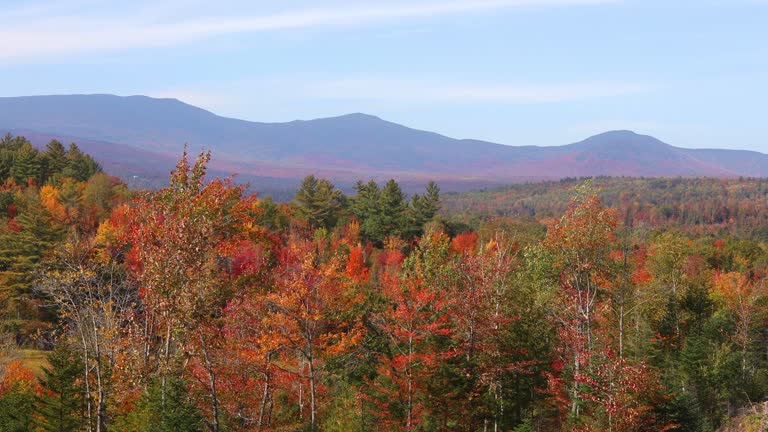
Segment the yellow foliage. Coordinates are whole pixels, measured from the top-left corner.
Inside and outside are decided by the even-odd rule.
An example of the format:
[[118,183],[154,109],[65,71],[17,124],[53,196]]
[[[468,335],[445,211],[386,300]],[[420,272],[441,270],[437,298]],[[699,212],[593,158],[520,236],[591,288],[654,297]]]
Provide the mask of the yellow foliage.
[[65,207],[58,201],[59,192],[56,187],[49,185],[45,185],[40,190],[40,200],[43,207],[51,216],[55,221],[63,223],[67,218],[67,213]]

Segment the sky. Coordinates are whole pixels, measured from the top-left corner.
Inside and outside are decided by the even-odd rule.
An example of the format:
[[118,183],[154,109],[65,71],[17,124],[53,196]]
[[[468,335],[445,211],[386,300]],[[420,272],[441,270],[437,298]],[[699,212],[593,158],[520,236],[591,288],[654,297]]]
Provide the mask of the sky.
[[630,129],[681,147],[739,148],[768,152],[768,0],[215,0],[139,0],[129,1],[79,0],[3,0],[0,4],[0,96],[100,93],[173,97],[221,115],[255,121],[278,122],[364,112],[394,122],[459,138],[473,138],[513,145],[563,145],[609,130]]

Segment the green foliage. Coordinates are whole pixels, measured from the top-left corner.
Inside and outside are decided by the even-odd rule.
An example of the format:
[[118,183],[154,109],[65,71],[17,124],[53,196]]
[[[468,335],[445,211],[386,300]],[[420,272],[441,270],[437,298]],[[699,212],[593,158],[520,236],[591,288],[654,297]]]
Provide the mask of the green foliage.
[[433,181],[429,183],[424,195],[415,194],[409,201],[399,185],[395,180],[391,179],[381,188],[373,179],[366,184],[359,180],[354,188],[356,195],[351,198],[350,210],[360,223],[360,230],[363,238],[377,246],[381,246],[388,237],[393,236],[408,239],[421,235],[425,224],[435,217],[441,206],[440,189]]
[[44,390],[43,394],[38,397],[36,406],[38,427],[41,431],[52,432],[72,432],[81,430],[85,422],[83,410],[84,404],[84,389],[80,378],[83,372],[83,363],[80,357],[68,348],[66,344],[60,344],[56,349],[48,354],[48,366],[43,367],[43,375],[40,379],[40,383]]
[[322,228],[329,229],[335,226],[338,221],[344,198],[341,191],[337,190],[329,180],[316,178],[313,174],[304,178],[294,198],[297,218],[307,223],[310,229]]
[[17,384],[15,384],[4,392],[0,397],[0,432],[33,432],[33,419],[35,399],[34,393],[27,389]]
[[202,416],[191,401],[186,382],[180,379],[168,377],[164,391],[161,382],[154,382],[142,396],[136,407],[125,416],[117,419],[114,426],[114,430],[122,432],[198,432],[205,429]]
[[414,194],[411,199],[408,215],[411,226],[411,231],[409,234],[413,236],[418,236],[422,234],[424,225],[436,216],[441,207],[440,189],[435,182],[430,181],[427,186],[424,195]]
[[62,178],[69,177],[79,181],[86,181],[97,172],[101,172],[101,168],[92,157],[84,153],[73,143],[67,151],[58,140],[53,140],[47,144],[44,151],[40,151],[33,147],[29,141],[22,137],[13,137],[7,134],[0,142],[0,182],[4,182],[8,179],[12,179],[18,184],[26,184],[31,181],[37,184],[50,183],[48,182],[58,183]]
[[62,174],[67,165],[67,153],[63,144],[57,140],[53,140],[46,145],[46,149],[43,156],[47,173],[52,177]]
[[26,344],[39,327],[38,321],[44,311],[38,307],[32,292],[36,271],[43,257],[53,249],[63,238],[64,233],[63,228],[53,223],[40,207],[33,200],[15,221],[20,231],[10,230],[0,231],[0,310],[3,314],[3,330],[17,334],[18,343]]
[[25,142],[22,147],[16,152],[10,172],[10,177],[14,179],[18,183],[23,184],[30,180],[39,181],[42,174],[42,160],[38,151],[32,147],[31,143]]
[[380,245],[386,235],[383,231],[380,221],[380,203],[381,191],[378,184],[372,180],[367,183],[358,181],[355,187],[356,194],[351,201],[351,212],[357,218],[360,223],[360,232],[364,238]]
[[101,167],[99,165],[91,156],[84,153],[78,148],[76,144],[71,143],[65,157],[65,165],[61,175],[72,178],[79,181],[85,181],[95,174],[101,171]]

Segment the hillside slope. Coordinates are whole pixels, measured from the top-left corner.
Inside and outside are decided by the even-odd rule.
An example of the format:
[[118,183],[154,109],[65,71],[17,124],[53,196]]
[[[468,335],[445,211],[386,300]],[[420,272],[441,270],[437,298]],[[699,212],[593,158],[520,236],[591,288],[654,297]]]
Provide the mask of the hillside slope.
[[768,175],[768,155],[755,152],[727,150],[697,150],[674,147],[651,137],[627,131],[611,131],[570,145],[546,147],[505,145],[476,140],[459,140],[431,132],[413,129],[364,114],[351,114],[338,117],[282,123],[259,123],[223,117],[174,99],[157,99],[144,96],[71,95],[0,98],[0,131],[80,142],[106,166],[119,167],[119,175],[164,176],[186,143],[193,149],[208,148],[214,152],[214,169],[224,172],[237,172],[251,177],[295,179],[312,172],[347,183],[359,178],[396,178],[407,181],[440,180],[448,184],[468,183],[481,185],[576,176],[763,176]]

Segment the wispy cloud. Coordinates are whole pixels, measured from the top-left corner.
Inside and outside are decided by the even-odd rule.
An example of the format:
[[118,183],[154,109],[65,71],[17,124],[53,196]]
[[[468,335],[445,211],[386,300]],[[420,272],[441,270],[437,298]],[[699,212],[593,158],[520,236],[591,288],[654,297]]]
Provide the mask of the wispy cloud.
[[531,83],[514,83],[456,82],[387,78],[357,78],[337,80],[316,80],[306,77],[271,79],[252,79],[223,83],[203,83],[150,92],[152,96],[177,98],[186,102],[216,111],[230,112],[230,108],[247,106],[253,99],[269,99],[273,104],[302,105],[315,102],[324,105],[345,106],[351,109],[374,106],[461,105],[486,104],[518,105],[560,103],[629,96],[655,91],[656,87],[650,84],[613,82]]
[[307,97],[329,99],[374,100],[401,103],[491,103],[527,104],[563,102],[609,97],[625,96],[650,91],[654,87],[647,84],[604,82],[537,84],[482,83],[373,79],[353,79],[317,83],[306,87],[304,93]]
[[121,10],[117,13],[104,8],[89,10],[87,1],[80,4],[76,15],[70,15],[58,8],[51,7],[49,12],[45,6],[34,6],[20,10],[0,10],[0,17],[24,17],[20,19],[0,18],[0,59],[38,58],[134,48],[168,46],[224,35],[303,29],[312,29],[355,26],[406,19],[421,19],[470,13],[482,13],[519,8],[581,6],[615,3],[620,0],[456,0],[439,2],[431,0],[429,2],[413,1],[406,3],[380,2],[375,4],[358,2],[326,7],[300,7],[290,10],[265,14],[247,14],[220,16],[209,16],[193,7],[186,10],[178,6],[176,14],[160,13],[151,6],[130,11]]

